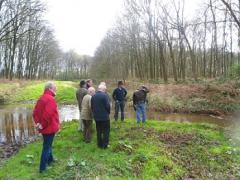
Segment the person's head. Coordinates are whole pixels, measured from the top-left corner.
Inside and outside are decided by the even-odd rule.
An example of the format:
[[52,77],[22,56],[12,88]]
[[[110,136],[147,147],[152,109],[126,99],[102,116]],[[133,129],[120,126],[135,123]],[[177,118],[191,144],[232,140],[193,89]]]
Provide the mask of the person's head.
[[101,86],[101,84],[106,86],[106,83],[104,82],[100,82],[99,86],[100,84]]
[[50,90],[52,92],[56,95],[56,91],[57,89],[55,84],[53,83],[55,82],[50,81],[46,83],[45,86],[44,90],[47,91],[45,90]]
[[95,94],[95,88],[91,87],[88,89],[88,94],[92,96]]
[[80,88],[85,88],[86,86],[86,82],[83,80],[81,80],[79,84]]
[[119,80],[121,81],[118,81],[118,87],[123,87],[123,81]]
[[146,86],[142,85],[142,87],[141,85],[139,89],[147,93],[149,92],[149,90]]
[[86,79],[86,83],[88,88],[93,86],[93,81],[90,79],[88,79],[87,81]]
[[107,89],[105,84],[101,83],[103,84],[100,83],[99,87],[98,85],[98,91],[105,92],[106,92],[106,88]]

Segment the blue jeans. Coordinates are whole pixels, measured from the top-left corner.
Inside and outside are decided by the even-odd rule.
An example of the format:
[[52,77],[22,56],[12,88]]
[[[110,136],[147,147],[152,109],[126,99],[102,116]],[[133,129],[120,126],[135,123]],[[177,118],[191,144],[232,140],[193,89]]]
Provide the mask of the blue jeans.
[[43,134],[43,145],[41,157],[40,164],[40,172],[45,171],[43,170],[47,170],[46,169],[47,164],[49,164],[53,161],[52,150],[52,145],[55,134]]
[[115,104],[115,110],[114,119],[117,120],[118,120],[118,116],[119,110],[120,108],[121,114],[121,119],[123,122],[124,118],[124,108],[125,104],[124,101],[116,101]]
[[145,103],[140,103],[136,105],[136,109],[137,123],[140,123],[142,120],[143,124],[146,120],[146,107]]

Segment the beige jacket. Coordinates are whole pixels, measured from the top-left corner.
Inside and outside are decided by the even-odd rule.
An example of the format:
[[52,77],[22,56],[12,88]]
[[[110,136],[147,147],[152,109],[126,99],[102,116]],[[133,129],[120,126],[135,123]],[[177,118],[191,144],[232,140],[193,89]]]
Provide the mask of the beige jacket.
[[92,96],[88,94],[84,96],[82,102],[81,117],[82,120],[92,120],[92,115],[91,104],[91,100]]

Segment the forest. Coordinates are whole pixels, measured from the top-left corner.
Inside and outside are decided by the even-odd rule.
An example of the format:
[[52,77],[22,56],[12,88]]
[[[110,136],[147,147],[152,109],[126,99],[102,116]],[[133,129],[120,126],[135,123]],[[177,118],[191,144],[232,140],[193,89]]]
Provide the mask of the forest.
[[94,56],[84,55],[80,55],[72,50],[65,52],[62,51],[54,35],[54,31],[49,24],[44,18],[44,14],[46,10],[45,4],[38,0],[0,0],[0,76],[7,79],[60,79],[65,80],[92,77],[102,78],[111,77],[114,79],[121,79],[134,78],[141,79],[162,80],[167,83],[169,78],[175,81],[183,81],[186,79],[198,80],[200,78],[220,78],[235,77],[239,75],[240,53],[239,49],[240,43],[240,1],[234,0],[229,1],[225,0],[206,0],[202,2],[195,14],[187,15],[186,10],[187,1],[182,0],[178,1],[174,0],[167,1],[149,0],[124,0],[123,8],[112,28],[107,33],[96,50]]
[[44,20],[44,16],[46,9],[45,4],[38,0],[1,0],[0,3],[0,76],[9,80],[16,79],[45,79],[49,78],[52,79],[58,77],[62,79],[72,78],[76,78],[80,76],[86,76],[89,64],[90,56],[79,55],[72,51],[66,52],[62,52],[54,35],[54,31],[46,20]]

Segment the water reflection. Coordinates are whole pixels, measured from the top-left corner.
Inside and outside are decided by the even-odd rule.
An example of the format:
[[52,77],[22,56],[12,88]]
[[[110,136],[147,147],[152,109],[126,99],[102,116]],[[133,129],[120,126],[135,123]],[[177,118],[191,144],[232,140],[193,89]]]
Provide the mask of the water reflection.
[[[0,108],[0,143],[14,144],[17,143],[27,140],[37,134],[37,133],[34,127],[34,124],[32,116],[32,108],[22,107],[8,107],[4,108]],[[68,106],[63,106],[59,108],[60,117],[61,121],[66,121],[74,119],[78,119],[79,115],[79,113],[77,107],[72,105],[66,105]]]
[[[9,144],[14,143],[18,143],[28,139],[32,137],[37,133],[35,130],[33,121],[32,116],[32,108],[22,107],[0,107],[0,143],[5,143]],[[211,123],[216,124],[222,126],[227,126],[233,124],[233,121],[225,119],[221,119],[205,115],[185,114],[166,114],[150,111],[152,112],[148,112],[148,119],[162,120],[164,121],[187,122],[196,122]],[[73,105],[67,105],[59,107],[60,121],[68,121],[74,119],[79,119],[79,111],[77,106]],[[128,118],[132,118],[135,119],[135,113],[132,108],[126,108],[125,116]],[[110,115],[113,117],[113,114]]]
[[74,119],[79,119],[79,111],[77,106],[73,105],[63,105],[65,106],[60,106],[59,108],[60,120],[63,121],[68,121]]
[[32,109],[24,108],[15,108],[12,110],[9,109],[5,110],[0,110],[0,142],[2,143],[4,142],[8,144],[21,142],[21,141],[25,140],[29,137],[33,137],[36,133],[32,119],[31,110]]

